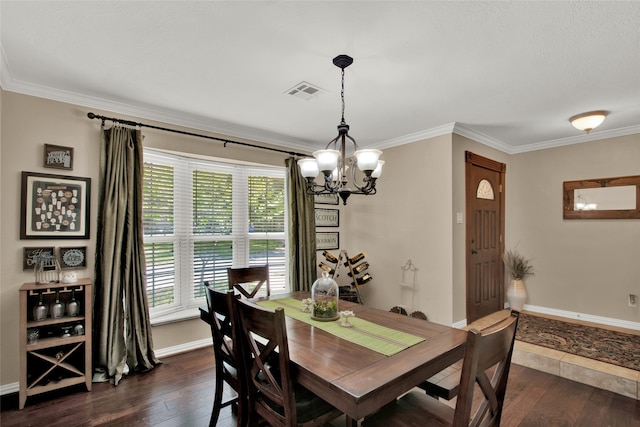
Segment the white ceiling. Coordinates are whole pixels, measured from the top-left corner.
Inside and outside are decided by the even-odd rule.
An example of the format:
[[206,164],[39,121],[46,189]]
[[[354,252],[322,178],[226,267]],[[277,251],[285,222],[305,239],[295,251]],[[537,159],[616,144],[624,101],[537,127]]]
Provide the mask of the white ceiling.
[[[0,83],[5,90],[54,99],[123,114],[289,146],[306,152],[321,148],[336,135],[340,116],[340,70],[331,63],[334,55],[349,54],[355,62],[345,70],[345,118],[360,147],[387,147],[453,131],[509,153],[513,153],[640,132],[640,2],[584,2],[296,1],[128,1],[0,1],[2,62]],[[600,108],[611,112],[605,123],[588,135],[574,129],[568,122],[569,116]],[[302,80],[326,90],[315,99],[303,100],[284,93]]]

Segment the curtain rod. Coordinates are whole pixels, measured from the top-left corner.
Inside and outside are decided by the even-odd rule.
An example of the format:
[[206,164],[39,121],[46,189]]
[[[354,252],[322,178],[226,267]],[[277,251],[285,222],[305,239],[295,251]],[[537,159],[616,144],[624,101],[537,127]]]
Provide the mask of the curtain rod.
[[122,119],[107,117],[99,115],[90,112],[86,115],[90,119],[100,119],[103,123],[107,120],[114,122],[136,127],[146,127],[158,130],[203,138],[224,142],[224,148],[228,144],[236,144],[254,148],[273,151],[301,157],[307,157],[308,155],[292,151],[288,151],[275,148],[268,147],[242,142],[225,139],[211,136],[173,129]]

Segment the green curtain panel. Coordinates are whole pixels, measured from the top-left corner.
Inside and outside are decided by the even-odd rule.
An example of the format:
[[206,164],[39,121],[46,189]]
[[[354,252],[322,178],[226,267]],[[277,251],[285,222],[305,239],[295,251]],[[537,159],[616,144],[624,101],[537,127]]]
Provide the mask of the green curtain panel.
[[290,255],[289,264],[289,274],[292,291],[309,291],[313,283],[317,278],[316,261],[315,223],[314,204],[314,196],[306,193],[306,180],[301,174],[296,160],[294,157],[286,159],[289,212],[289,251]]
[[154,355],[146,290],[146,265],[144,251],[142,213],[143,156],[141,131],[115,126],[101,131],[101,146],[98,223],[95,270],[95,297],[94,366],[96,371],[94,381],[111,381],[116,386],[127,370],[141,372],[149,370],[160,362]]

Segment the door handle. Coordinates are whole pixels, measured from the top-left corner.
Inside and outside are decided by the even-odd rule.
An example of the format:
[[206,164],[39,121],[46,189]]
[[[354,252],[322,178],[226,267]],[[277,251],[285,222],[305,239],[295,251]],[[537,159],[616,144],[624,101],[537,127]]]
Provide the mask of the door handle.
[[478,253],[477,250],[473,249],[471,251],[472,254],[477,254]]

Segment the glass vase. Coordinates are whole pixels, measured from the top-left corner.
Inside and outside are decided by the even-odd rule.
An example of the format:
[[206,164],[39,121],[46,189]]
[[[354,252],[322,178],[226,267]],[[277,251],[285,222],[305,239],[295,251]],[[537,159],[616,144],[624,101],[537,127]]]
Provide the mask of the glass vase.
[[39,300],[37,304],[33,308],[33,318],[36,322],[37,321],[45,320],[47,316],[48,312],[48,308],[46,304],[44,304],[43,297],[43,292],[39,292]]
[[325,321],[333,321],[339,319],[338,309],[339,311],[339,288],[337,284],[333,279],[329,277],[328,272],[323,271],[322,276],[313,283],[311,295],[313,301],[311,318],[314,320]]
[[75,295],[75,289],[72,289],[72,295],[70,300],[67,304],[67,315],[73,317],[78,316],[80,311],[80,305],[78,301],[76,300]]

